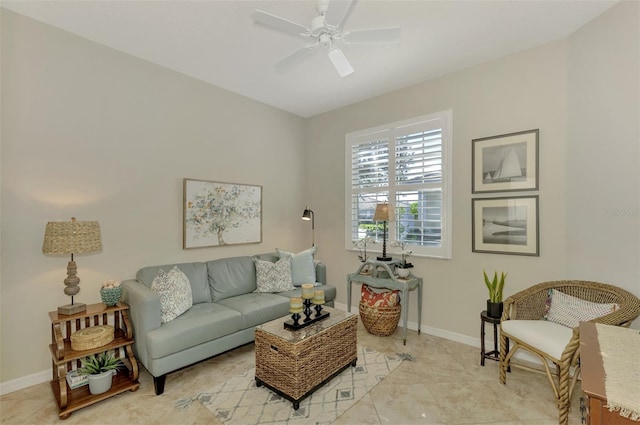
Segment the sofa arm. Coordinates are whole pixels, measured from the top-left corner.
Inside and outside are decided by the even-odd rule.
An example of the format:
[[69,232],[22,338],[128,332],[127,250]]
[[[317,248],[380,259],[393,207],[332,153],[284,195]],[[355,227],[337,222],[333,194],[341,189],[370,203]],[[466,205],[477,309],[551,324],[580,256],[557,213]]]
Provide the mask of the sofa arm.
[[130,306],[129,313],[131,322],[133,327],[134,349],[136,357],[147,367],[148,350],[146,346],[146,335],[151,331],[161,326],[161,311],[160,296],[148,287],[136,280],[127,280],[123,282],[124,289],[123,292],[123,301]]
[[327,285],[327,274],[326,265],[323,261],[314,260],[315,266],[316,277],[316,281],[324,285]]

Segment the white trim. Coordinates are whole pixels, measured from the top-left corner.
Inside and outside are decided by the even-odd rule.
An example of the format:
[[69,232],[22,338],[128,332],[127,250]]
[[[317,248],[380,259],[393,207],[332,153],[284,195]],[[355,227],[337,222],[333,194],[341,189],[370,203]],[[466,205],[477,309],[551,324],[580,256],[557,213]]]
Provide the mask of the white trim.
[[12,380],[0,383],[0,395],[4,395],[9,393],[27,388],[31,386],[50,381],[52,377],[52,372],[50,368],[46,370]]

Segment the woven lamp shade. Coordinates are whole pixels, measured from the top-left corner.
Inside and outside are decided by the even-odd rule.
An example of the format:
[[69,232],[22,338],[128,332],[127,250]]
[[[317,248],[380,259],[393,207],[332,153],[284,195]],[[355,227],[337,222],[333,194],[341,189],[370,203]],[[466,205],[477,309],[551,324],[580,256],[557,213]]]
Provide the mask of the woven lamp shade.
[[98,221],[78,221],[74,216],[70,221],[47,222],[42,250],[44,254],[74,254],[98,252],[102,249],[100,228]]
[[376,221],[394,221],[394,210],[392,206],[388,203],[382,203],[376,205],[376,211],[375,209],[373,220]]

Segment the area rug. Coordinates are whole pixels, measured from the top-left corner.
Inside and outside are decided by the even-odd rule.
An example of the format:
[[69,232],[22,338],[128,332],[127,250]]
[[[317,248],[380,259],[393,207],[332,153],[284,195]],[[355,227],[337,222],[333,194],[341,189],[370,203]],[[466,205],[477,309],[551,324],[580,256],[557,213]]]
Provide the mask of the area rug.
[[[298,410],[294,410],[290,401],[263,387],[257,387],[255,383],[255,368],[250,369],[246,372],[197,395],[193,400],[197,400],[225,425],[238,425],[281,424],[294,425],[317,424],[330,424],[358,401],[401,364],[403,360],[413,358],[406,354],[383,354],[371,349],[358,346],[357,366],[346,369],[302,401]],[[177,402],[184,404],[185,400]]]

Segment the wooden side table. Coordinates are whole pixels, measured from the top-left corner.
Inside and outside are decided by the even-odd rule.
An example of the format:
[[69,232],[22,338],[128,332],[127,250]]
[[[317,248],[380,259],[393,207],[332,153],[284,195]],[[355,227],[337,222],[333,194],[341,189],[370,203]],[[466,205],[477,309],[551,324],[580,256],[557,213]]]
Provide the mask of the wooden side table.
[[[49,346],[52,358],[52,377],[51,386],[59,408],[59,417],[66,420],[72,412],[126,391],[135,391],[139,388],[138,375],[138,366],[131,347],[133,343],[132,327],[128,315],[129,306],[119,303],[115,306],[109,307],[102,303],[88,305],[86,311],[70,315],[61,315],[56,311],[50,312],[52,342]],[[79,367],[83,358],[90,355],[111,350],[115,351],[117,356],[124,354],[122,358],[127,368],[114,376],[111,389],[105,393],[94,395],[90,394],[88,385],[71,390],[67,385],[66,376],[68,372]],[[70,336],[75,331],[89,327],[108,324],[115,327],[114,340],[103,346],[87,350],[76,351],[71,348]]]
[[[485,310],[480,313],[481,323],[481,360],[480,362],[481,366],[485,366],[485,359],[491,359],[489,360],[499,361],[498,340],[497,328],[500,323],[501,319],[488,316],[487,311]],[[488,322],[493,325],[494,350],[487,352],[485,350],[485,324]]]

